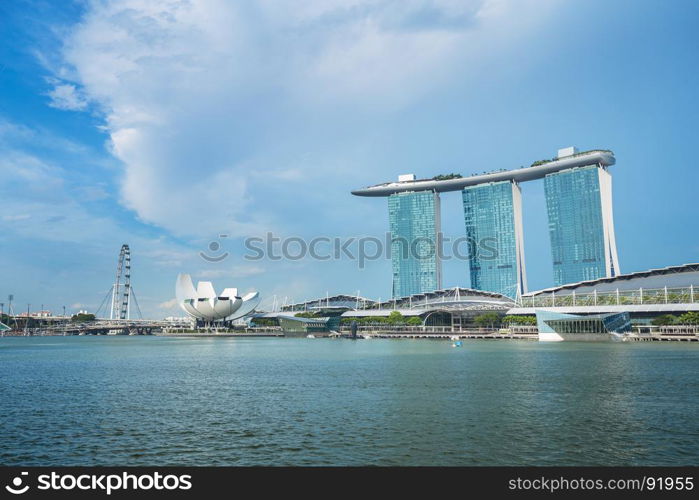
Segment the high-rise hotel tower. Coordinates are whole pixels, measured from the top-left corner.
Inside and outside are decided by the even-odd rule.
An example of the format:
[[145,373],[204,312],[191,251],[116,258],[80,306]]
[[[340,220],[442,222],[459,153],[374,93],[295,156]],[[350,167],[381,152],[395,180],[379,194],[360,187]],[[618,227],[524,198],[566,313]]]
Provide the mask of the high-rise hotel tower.
[[402,192],[390,195],[388,199],[393,281],[392,293],[393,297],[402,297],[425,291],[430,291],[441,288],[441,264],[438,249],[440,229],[440,199],[438,193],[431,191],[419,191],[417,192]]
[[[520,182],[544,179],[555,285],[613,276],[620,273],[614,233],[611,176],[607,168],[616,163],[613,153],[607,150],[593,150],[580,153],[574,148],[560,149],[555,159],[535,162],[529,167],[509,171],[505,170],[465,177],[455,175],[417,180],[414,175],[400,176],[398,182],[390,182],[353,191],[357,196],[385,196],[389,198],[389,215],[392,241],[393,297],[429,292],[441,287],[441,264],[438,251],[430,253],[424,250],[440,243],[439,193],[462,190],[466,236],[472,244],[469,267],[472,288],[500,293],[515,298],[526,291]],[[405,248],[419,250],[406,253]]]
[[516,297],[526,291],[526,276],[524,266],[523,231],[522,225],[521,192],[519,185],[511,181],[496,182],[465,187],[462,192],[466,236],[472,244],[469,264],[472,288],[496,292],[511,297]]
[[545,177],[545,190],[553,264],[554,286],[605,277],[612,277],[619,274],[619,267],[613,221],[611,176],[605,167],[597,165],[586,165],[549,174]]

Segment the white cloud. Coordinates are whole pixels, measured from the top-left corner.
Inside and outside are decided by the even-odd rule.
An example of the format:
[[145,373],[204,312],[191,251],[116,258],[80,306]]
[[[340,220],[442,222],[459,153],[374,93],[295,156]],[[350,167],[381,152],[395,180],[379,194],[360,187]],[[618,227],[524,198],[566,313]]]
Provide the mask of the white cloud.
[[14,215],[3,215],[2,220],[7,221],[19,221],[26,220],[31,218],[31,214],[18,214]]
[[237,265],[230,268],[212,269],[207,269],[196,273],[196,276],[203,279],[230,278],[243,278],[263,274],[266,270],[262,266],[248,265]]
[[96,185],[80,186],[78,189],[82,198],[87,201],[96,201],[103,200],[109,198],[109,195],[103,184]]
[[159,303],[158,306],[160,309],[164,309],[166,310],[175,308],[177,305],[177,300],[178,299],[174,298],[173,299]]
[[80,94],[75,85],[63,83],[58,83],[47,94],[50,98],[49,106],[63,110],[80,111],[87,109],[87,102]]
[[179,247],[172,247],[162,240],[152,248],[143,252],[143,255],[151,260],[156,266],[177,269],[183,267],[187,261],[191,261],[196,255],[196,253],[190,250],[185,250]]
[[159,298],[150,300],[146,297],[137,297],[145,316],[153,316],[165,290],[170,296],[177,271],[199,261],[196,250],[160,237],[150,236],[131,222],[127,224],[114,213],[97,210],[83,194],[88,186],[73,186],[65,180],[66,170],[55,165],[48,158],[41,158],[3,143],[0,136],[0,195],[6,212],[0,216],[0,232],[3,236],[5,252],[12,253],[12,259],[6,259],[3,274],[18,295],[48,297],[80,302],[72,305],[72,309],[84,308],[95,311],[105,295],[105,290],[94,296],[96,302],[81,302],[86,295],[111,283],[120,245],[127,241],[132,249],[132,260],[136,268],[137,294],[146,289]]
[[302,128],[309,114],[331,123],[346,114],[356,112],[375,116],[394,111],[440,86],[455,70],[462,71],[469,58],[482,56],[483,50],[524,32],[545,12],[549,0],[317,0],[301,2],[274,0],[255,2],[143,0],[90,2],[84,18],[64,41],[64,64],[54,71],[62,79],[52,92],[52,105],[69,109],[85,109],[88,101],[102,111],[113,154],[125,164],[120,199],[142,219],[181,235],[245,234],[272,223],[264,201],[255,200],[251,183],[274,182],[295,181],[306,175],[308,191],[314,189],[311,173],[325,172],[328,165],[279,165],[295,153],[293,144],[307,142]]
[[[113,241],[129,241],[139,248],[139,254],[158,266],[173,268],[198,258],[195,250],[166,240],[161,237],[146,237],[131,231],[109,213],[93,210],[89,203],[101,200],[108,196],[102,182],[81,184],[70,180],[71,172],[52,158],[54,152],[32,151],[37,142],[35,138],[43,135],[39,131],[0,119],[0,197],[3,201],[4,213],[0,217],[0,231],[15,242],[41,240],[49,242],[84,245],[86,249],[100,248],[107,244],[110,251],[116,252]],[[70,141],[52,141],[72,152],[81,150]],[[80,181],[90,181],[80,177]]]

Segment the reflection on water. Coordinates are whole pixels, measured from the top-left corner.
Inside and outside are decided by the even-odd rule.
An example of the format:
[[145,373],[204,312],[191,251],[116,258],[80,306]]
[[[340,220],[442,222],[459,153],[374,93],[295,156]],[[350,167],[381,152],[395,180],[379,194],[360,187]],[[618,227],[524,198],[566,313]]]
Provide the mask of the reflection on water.
[[249,339],[101,338],[70,337],[66,338],[0,338],[0,395],[3,429],[0,463],[7,465],[169,465],[329,465],[690,465],[698,462],[699,346],[684,344],[561,343],[465,341],[459,350],[446,341],[410,340]]

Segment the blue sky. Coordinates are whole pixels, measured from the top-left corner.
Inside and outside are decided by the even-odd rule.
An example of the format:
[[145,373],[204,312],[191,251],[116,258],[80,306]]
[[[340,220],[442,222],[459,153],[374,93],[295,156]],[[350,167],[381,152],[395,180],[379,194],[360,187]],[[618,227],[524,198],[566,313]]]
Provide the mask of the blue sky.
[[[145,315],[155,318],[178,313],[173,301],[175,276],[182,271],[214,281],[218,288],[257,289],[266,299],[299,300],[338,291],[387,298],[390,292],[390,262],[382,258],[360,271],[354,261],[245,261],[243,239],[248,236],[382,236],[387,228],[386,200],[351,197],[349,190],[411,173],[426,177],[449,172],[471,173],[518,166],[554,156],[558,147],[610,148],[618,162],[613,168],[616,236],[622,272],[698,261],[696,133],[699,116],[698,3],[691,1],[555,1],[551,0],[395,1],[334,0],[298,2],[148,1],[53,2],[15,0],[0,3],[0,245],[0,298],[13,293],[18,308],[97,309],[111,284],[121,243],[130,243],[133,255],[133,285]],[[552,285],[542,182],[523,185],[526,260],[530,290]],[[457,237],[464,233],[459,193],[447,193],[441,198],[444,234]],[[450,261],[444,265],[444,286],[468,286],[467,262]],[[198,256],[217,237],[230,256],[220,263],[207,263]]]

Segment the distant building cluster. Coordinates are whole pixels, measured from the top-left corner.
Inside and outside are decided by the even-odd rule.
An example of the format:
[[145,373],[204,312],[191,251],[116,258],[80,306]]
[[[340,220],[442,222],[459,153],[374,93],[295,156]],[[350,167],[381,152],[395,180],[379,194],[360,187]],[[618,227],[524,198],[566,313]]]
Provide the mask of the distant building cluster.
[[23,312],[17,315],[17,316],[21,317],[38,318],[47,318],[52,317],[52,312],[47,310],[40,310],[42,311],[28,312]]
[[[393,299],[387,303],[371,303],[357,297],[357,305],[341,313],[344,318],[379,317],[399,313],[402,317],[419,316],[422,326],[444,326],[456,331],[490,310],[499,311],[509,325],[517,324],[536,329],[540,340],[601,339],[613,335],[626,335],[633,330],[638,333],[667,324],[692,336],[699,326],[699,264],[688,264],[625,274],[621,273],[617,252],[613,218],[612,181],[609,169],[616,161],[610,150],[579,151],[571,147],[559,150],[556,159],[538,161],[516,170],[500,170],[464,177],[452,174],[417,180],[413,174],[400,175],[398,180],[353,191],[356,196],[379,196],[388,198],[392,257]],[[440,193],[461,190],[466,236],[470,243],[488,242],[494,251],[490,253],[468,252],[471,289],[441,290],[442,272],[439,251],[416,253],[402,251],[402,241],[414,242],[437,249],[440,244]],[[554,287],[528,293],[523,240],[521,182],[544,179],[554,282]],[[323,308],[321,303],[306,302],[290,308]]]

